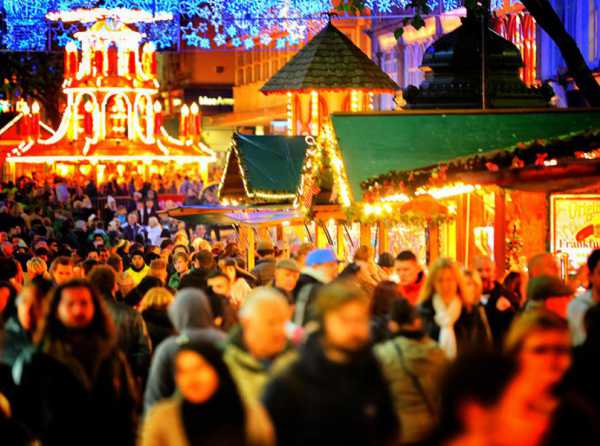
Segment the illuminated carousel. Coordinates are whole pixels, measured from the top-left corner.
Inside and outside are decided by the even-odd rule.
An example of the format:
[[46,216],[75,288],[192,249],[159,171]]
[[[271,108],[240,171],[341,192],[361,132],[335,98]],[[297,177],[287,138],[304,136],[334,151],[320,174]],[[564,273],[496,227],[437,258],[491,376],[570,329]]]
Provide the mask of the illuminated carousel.
[[0,132],[0,140],[19,134],[17,142],[4,151],[4,177],[13,178],[34,172],[54,173],[64,176],[79,174],[90,175],[100,182],[114,175],[121,176],[126,172],[139,174],[146,178],[155,174],[161,174],[170,169],[195,171],[206,180],[208,164],[215,161],[214,152],[201,141],[201,117],[197,104],[182,107],[178,137],[170,136],[163,126],[162,107],[157,98],[159,85],[156,75],[157,71],[155,48],[151,42],[141,44],[143,35],[122,22],[109,19],[100,19],[86,31],[75,33],[77,44],[72,42],[67,45],[65,53],[65,72],[63,90],[66,96],[66,105],[59,128],[51,134],[40,121],[39,106],[35,102],[31,107],[27,107]]

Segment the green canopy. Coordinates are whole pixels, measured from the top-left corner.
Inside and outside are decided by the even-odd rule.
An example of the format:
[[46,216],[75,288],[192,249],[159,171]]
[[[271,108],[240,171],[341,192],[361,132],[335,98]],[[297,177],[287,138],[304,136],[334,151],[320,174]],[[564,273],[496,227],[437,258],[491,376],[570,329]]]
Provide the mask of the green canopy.
[[220,198],[250,198],[256,201],[278,201],[293,200],[298,190],[302,167],[308,145],[305,137],[301,136],[294,137],[271,135],[264,136],[235,134],[233,138],[233,144],[228,156],[227,167],[225,171],[220,191]]
[[333,114],[332,119],[335,133],[344,161],[349,182],[356,201],[362,198],[360,183],[368,179],[392,171],[409,171],[433,166],[454,158],[512,146],[518,143],[561,136],[574,132],[594,128],[600,128],[600,110],[495,110],[491,111],[456,111],[408,112],[369,114]]

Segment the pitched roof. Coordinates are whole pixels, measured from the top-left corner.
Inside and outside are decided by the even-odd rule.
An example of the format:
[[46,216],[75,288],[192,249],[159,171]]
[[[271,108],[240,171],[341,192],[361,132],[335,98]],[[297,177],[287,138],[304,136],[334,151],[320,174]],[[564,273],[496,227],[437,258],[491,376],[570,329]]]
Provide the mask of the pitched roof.
[[262,92],[266,94],[294,91],[359,89],[377,92],[392,92],[399,89],[396,83],[385,73],[358,47],[345,35],[330,23],[306,45],[261,88]]
[[264,136],[236,134],[233,138],[233,144],[228,154],[227,163],[220,187],[220,198],[248,198],[255,202],[292,201],[295,197],[299,187],[301,171],[308,145],[304,136],[291,137],[270,135]]
[[438,165],[458,157],[475,155],[492,150],[506,148],[518,143],[541,139],[548,139],[583,130],[600,128],[600,110],[581,109],[577,110],[540,110],[442,111],[356,114],[333,114],[332,119],[335,135],[344,160],[347,176],[355,199],[359,201],[362,195],[361,184],[366,188],[375,181],[384,181],[387,175],[407,171],[414,171]]

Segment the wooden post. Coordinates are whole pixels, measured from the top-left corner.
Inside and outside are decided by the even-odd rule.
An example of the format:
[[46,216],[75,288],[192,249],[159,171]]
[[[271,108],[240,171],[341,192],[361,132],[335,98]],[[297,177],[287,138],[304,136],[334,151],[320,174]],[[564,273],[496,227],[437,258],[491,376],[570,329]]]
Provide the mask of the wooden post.
[[371,224],[361,223],[360,226],[360,245],[371,246]]
[[506,267],[506,236],[505,232],[506,228],[506,211],[505,190],[500,188],[494,193],[495,203],[494,230],[494,257],[496,268],[496,278],[503,278]]
[[315,244],[317,248],[325,248],[329,246],[327,238],[320,221],[316,220],[315,223]]
[[276,235],[277,241],[279,241],[280,242],[284,240],[284,232],[283,225],[279,224],[276,227]]
[[379,243],[378,244],[378,253],[381,254],[389,251],[389,240],[388,227],[386,223],[381,220],[378,224]]
[[337,255],[338,259],[345,259],[345,250],[344,227],[344,223],[340,221],[336,221],[336,235]]
[[255,237],[253,228],[251,226],[242,225],[240,228],[240,232],[242,232],[242,236],[241,239],[244,240],[245,239],[247,250],[246,248],[247,260],[247,270],[252,271],[255,266]]
[[429,244],[428,248],[429,254],[429,263],[434,262],[440,255],[439,231],[440,232],[439,224],[435,223],[428,223],[428,236],[429,234],[428,240]]

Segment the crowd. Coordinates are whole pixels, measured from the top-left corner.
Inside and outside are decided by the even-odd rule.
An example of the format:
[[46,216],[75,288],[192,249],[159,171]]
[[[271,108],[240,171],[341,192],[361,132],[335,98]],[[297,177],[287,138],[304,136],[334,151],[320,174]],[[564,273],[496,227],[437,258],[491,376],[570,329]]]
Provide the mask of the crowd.
[[138,445],[142,446],[329,445],[600,445],[600,376],[600,326],[600,250],[594,250],[573,279],[562,281],[555,257],[544,252],[529,259],[527,273],[511,272],[499,283],[492,259],[478,256],[468,270],[450,258],[439,258],[425,268],[411,251],[376,256],[368,246],[358,247],[350,261],[340,262],[332,250],[301,243],[281,252],[268,238],[257,242],[258,265],[250,272],[243,261],[243,247],[234,240],[214,240],[205,227],[188,228],[156,214],[154,190],[147,184],[136,190],[125,220],[113,226],[117,213],[107,220],[83,214],[74,204],[78,189],[59,190],[60,182],[43,187],[24,180],[16,187],[4,184],[0,198],[0,440],[6,445]]

